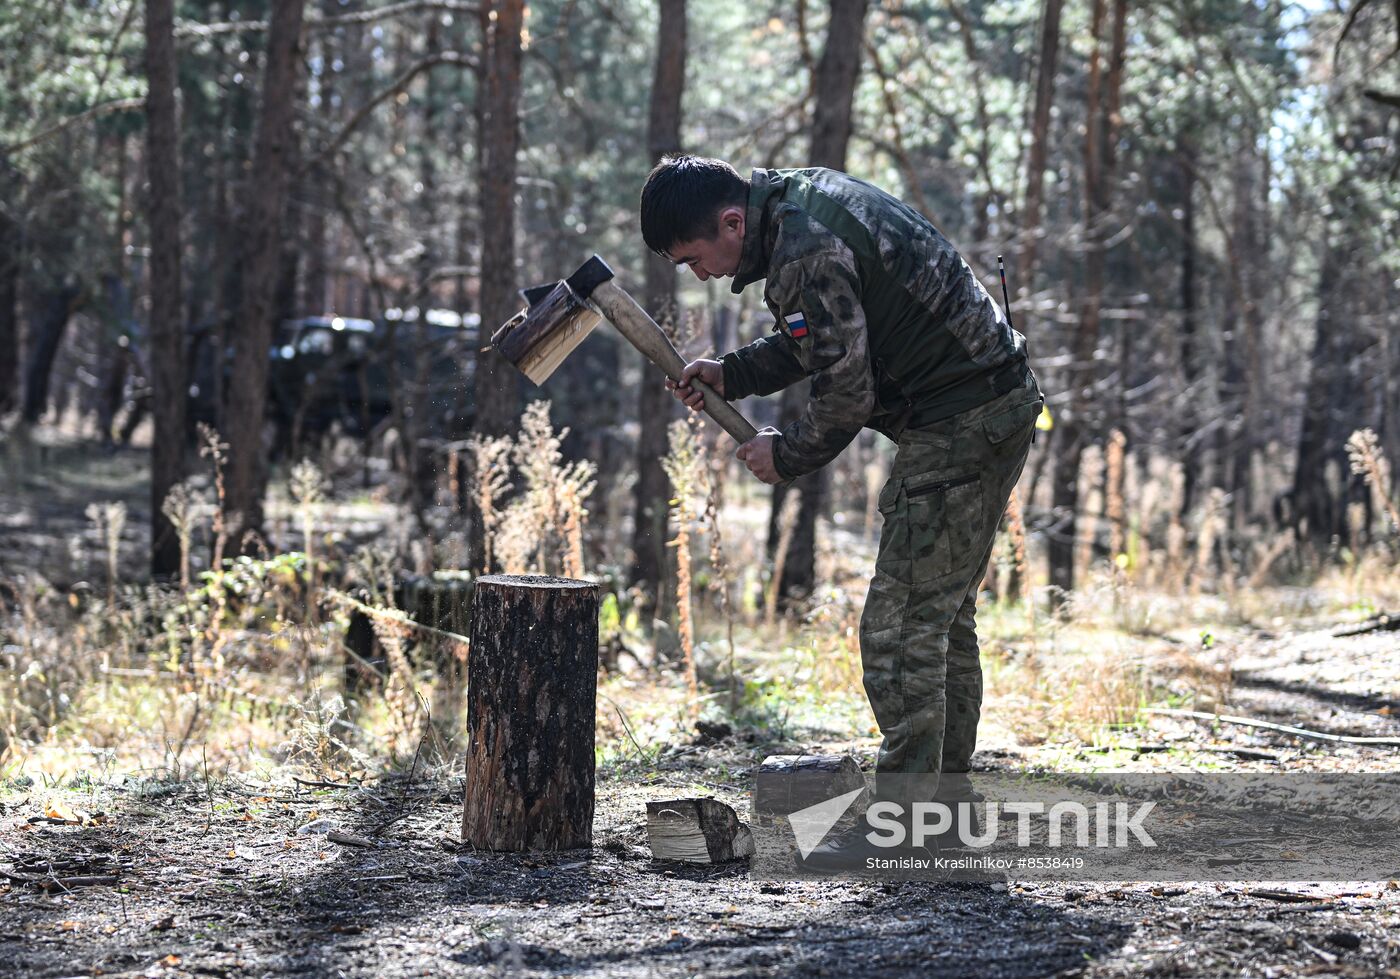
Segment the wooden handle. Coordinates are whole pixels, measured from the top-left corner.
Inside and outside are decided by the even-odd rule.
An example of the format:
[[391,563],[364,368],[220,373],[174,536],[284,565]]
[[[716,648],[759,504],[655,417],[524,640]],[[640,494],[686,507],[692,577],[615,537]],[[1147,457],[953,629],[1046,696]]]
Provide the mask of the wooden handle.
[[[609,321],[649,360],[658,366],[674,381],[679,382],[685,362],[658,325],[626,291],[611,280],[598,285],[593,291],[590,300]],[[750,441],[759,433],[744,416],[706,384],[695,377],[688,383],[705,396],[704,412],[741,444]]]

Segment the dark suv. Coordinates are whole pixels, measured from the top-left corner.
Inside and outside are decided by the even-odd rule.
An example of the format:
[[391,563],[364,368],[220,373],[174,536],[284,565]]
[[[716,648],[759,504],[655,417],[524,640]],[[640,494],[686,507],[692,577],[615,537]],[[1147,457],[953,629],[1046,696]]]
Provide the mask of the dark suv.
[[[365,436],[392,414],[395,388],[404,395],[405,409],[428,412],[424,435],[444,437],[450,428],[466,428],[470,423],[470,377],[474,358],[470,355],[477,332],[477,316],[428,309],[425,323],[419,324],[419,309],[403,310],[391,309],[378,321],[337,316],[315,316],[283,321],[269,354],[269,419],[277,425],[277,453],[304,439],[318,439],[337,423],[348,433]],[[421,356],[427,368],[427,392],[414,396]],[[464,409],[467,418],[454,417]]]

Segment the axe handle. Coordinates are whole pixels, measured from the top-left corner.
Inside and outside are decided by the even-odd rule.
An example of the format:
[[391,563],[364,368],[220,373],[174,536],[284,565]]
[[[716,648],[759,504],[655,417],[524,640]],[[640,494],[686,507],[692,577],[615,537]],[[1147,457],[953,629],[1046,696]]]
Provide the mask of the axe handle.
[[[599,284],[589,297],[605,318],[611,322],[636,349],[665,372],[674,381],[679,381],[685,362],[658,325],[632,297],[612,280]],[[722,428],[740,443],[745,443],[757,436],[757,430],[744,416],[707,385],[695,377],[689,384],[705,396],[704,411]]]

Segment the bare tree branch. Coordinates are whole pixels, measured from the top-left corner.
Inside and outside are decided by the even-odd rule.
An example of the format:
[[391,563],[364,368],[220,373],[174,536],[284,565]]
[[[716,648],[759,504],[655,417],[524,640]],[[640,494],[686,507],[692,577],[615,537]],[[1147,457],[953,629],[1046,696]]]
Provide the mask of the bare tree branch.
[[308,157],[298,172],[304,172],[311,167],[333,156],[341,148],[351,135],[369,116],[377,106],[403,92],[418,75],[438,65],[449,64],[475,69],[478,61],[472,56],[456,52],[441,52],[421,59],[398,76],[390,86],[378,93],[356,111],[350,119],[326,145],[323,149]]
[[1381,104],[1394,108],[1400,109],[1400,93],[1388,93],[1373,89],[1366,89],[1362,91],[1365,97]]
[[369,235],[361,228],[349,203],[345,184],[338,174],[333,172],[329,174],[334,190],[333,198],[336,208],[355,242],[364,256],[367,267],[365,281],[374,291],[379,310],[387,309],[390,304],[387,300],[388,285],[380,270],[382,262]]
[[893,152],[917,208],[925,217],[933,219],[919,181],[918,176],[904,142],[898,109],[894,96],[894,87],[877,46],[870,40],[866,40],[865,47],[879,80],[885,111],[891,127]]
[[107,82],[109,78],[114,61],[113,57],[121,41],[132,21],[138,5],[137,0],[130,0],[126,12],[118,29],[113,35],[105,53],[103,66],[97,80],[96,91],[99,97],[103,94]]
[[0,152],[11,154],[29,148],[50,138],[73,126],[92,118],[117,112],[141,109],[145,103],[144,98],[129,98],[100,104],[65,119],[29,138],[0,148]]
[[[428,11],[439,11],[472,14],[480,12],[477,4],[458,0],[407,0],[403,2],[379,8],[331,17],[319,17],[307,18],[305,27],[309,30],[320,30],[349,25],[361,25],[406,14]],[[224,34],[266,31],[268,21],[240,21],[203,24],[186,21],[178,23],[175,32],[175,37],[207,37]]]
[[1333,61],[1335,66],[1339,58],[1341,46],[1354,26],[1360,14],[1369,4],[1371,0],[1357,0],[1348,12],[1346,20],[1334,46]]

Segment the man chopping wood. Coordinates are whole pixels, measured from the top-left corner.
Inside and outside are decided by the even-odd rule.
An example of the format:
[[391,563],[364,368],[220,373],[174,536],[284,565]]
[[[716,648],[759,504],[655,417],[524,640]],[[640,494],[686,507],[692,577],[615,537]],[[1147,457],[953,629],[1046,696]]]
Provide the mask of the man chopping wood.
[[[747,181],[721,160],[686,156],[661,161],[648,176],[640,198],[641,231],[648,247],[702,279],[731,276],[733,293],[764,279],[764,300],[775,320],[772,334],[714,360],[691,361],[671,388],[690,409],[702,408],[704,395],[687,382],[698,377],[726,400],[768,394],[810,377],[811,393],[801,417],[781,431],[765,429],[736,453],[758,479],[773,484],[815,471],[835,458],[865,426],[884,434],[899,445],[894,468],[878,499],[884,525],[860,629],[864,685],[883,737],[876,766],[876,795],[909,801],[932,800],[945,772],[943,799],[970,767],[983,692],[975,619],[976,590],[987,568],[1000,518],[1025,462],[1044,399],[1027,361],[1025,342],[950,242],[914,208],[869,184],[830,169],[754,170]],[[812,853],[848,860],[870,844],[852,833]]]

